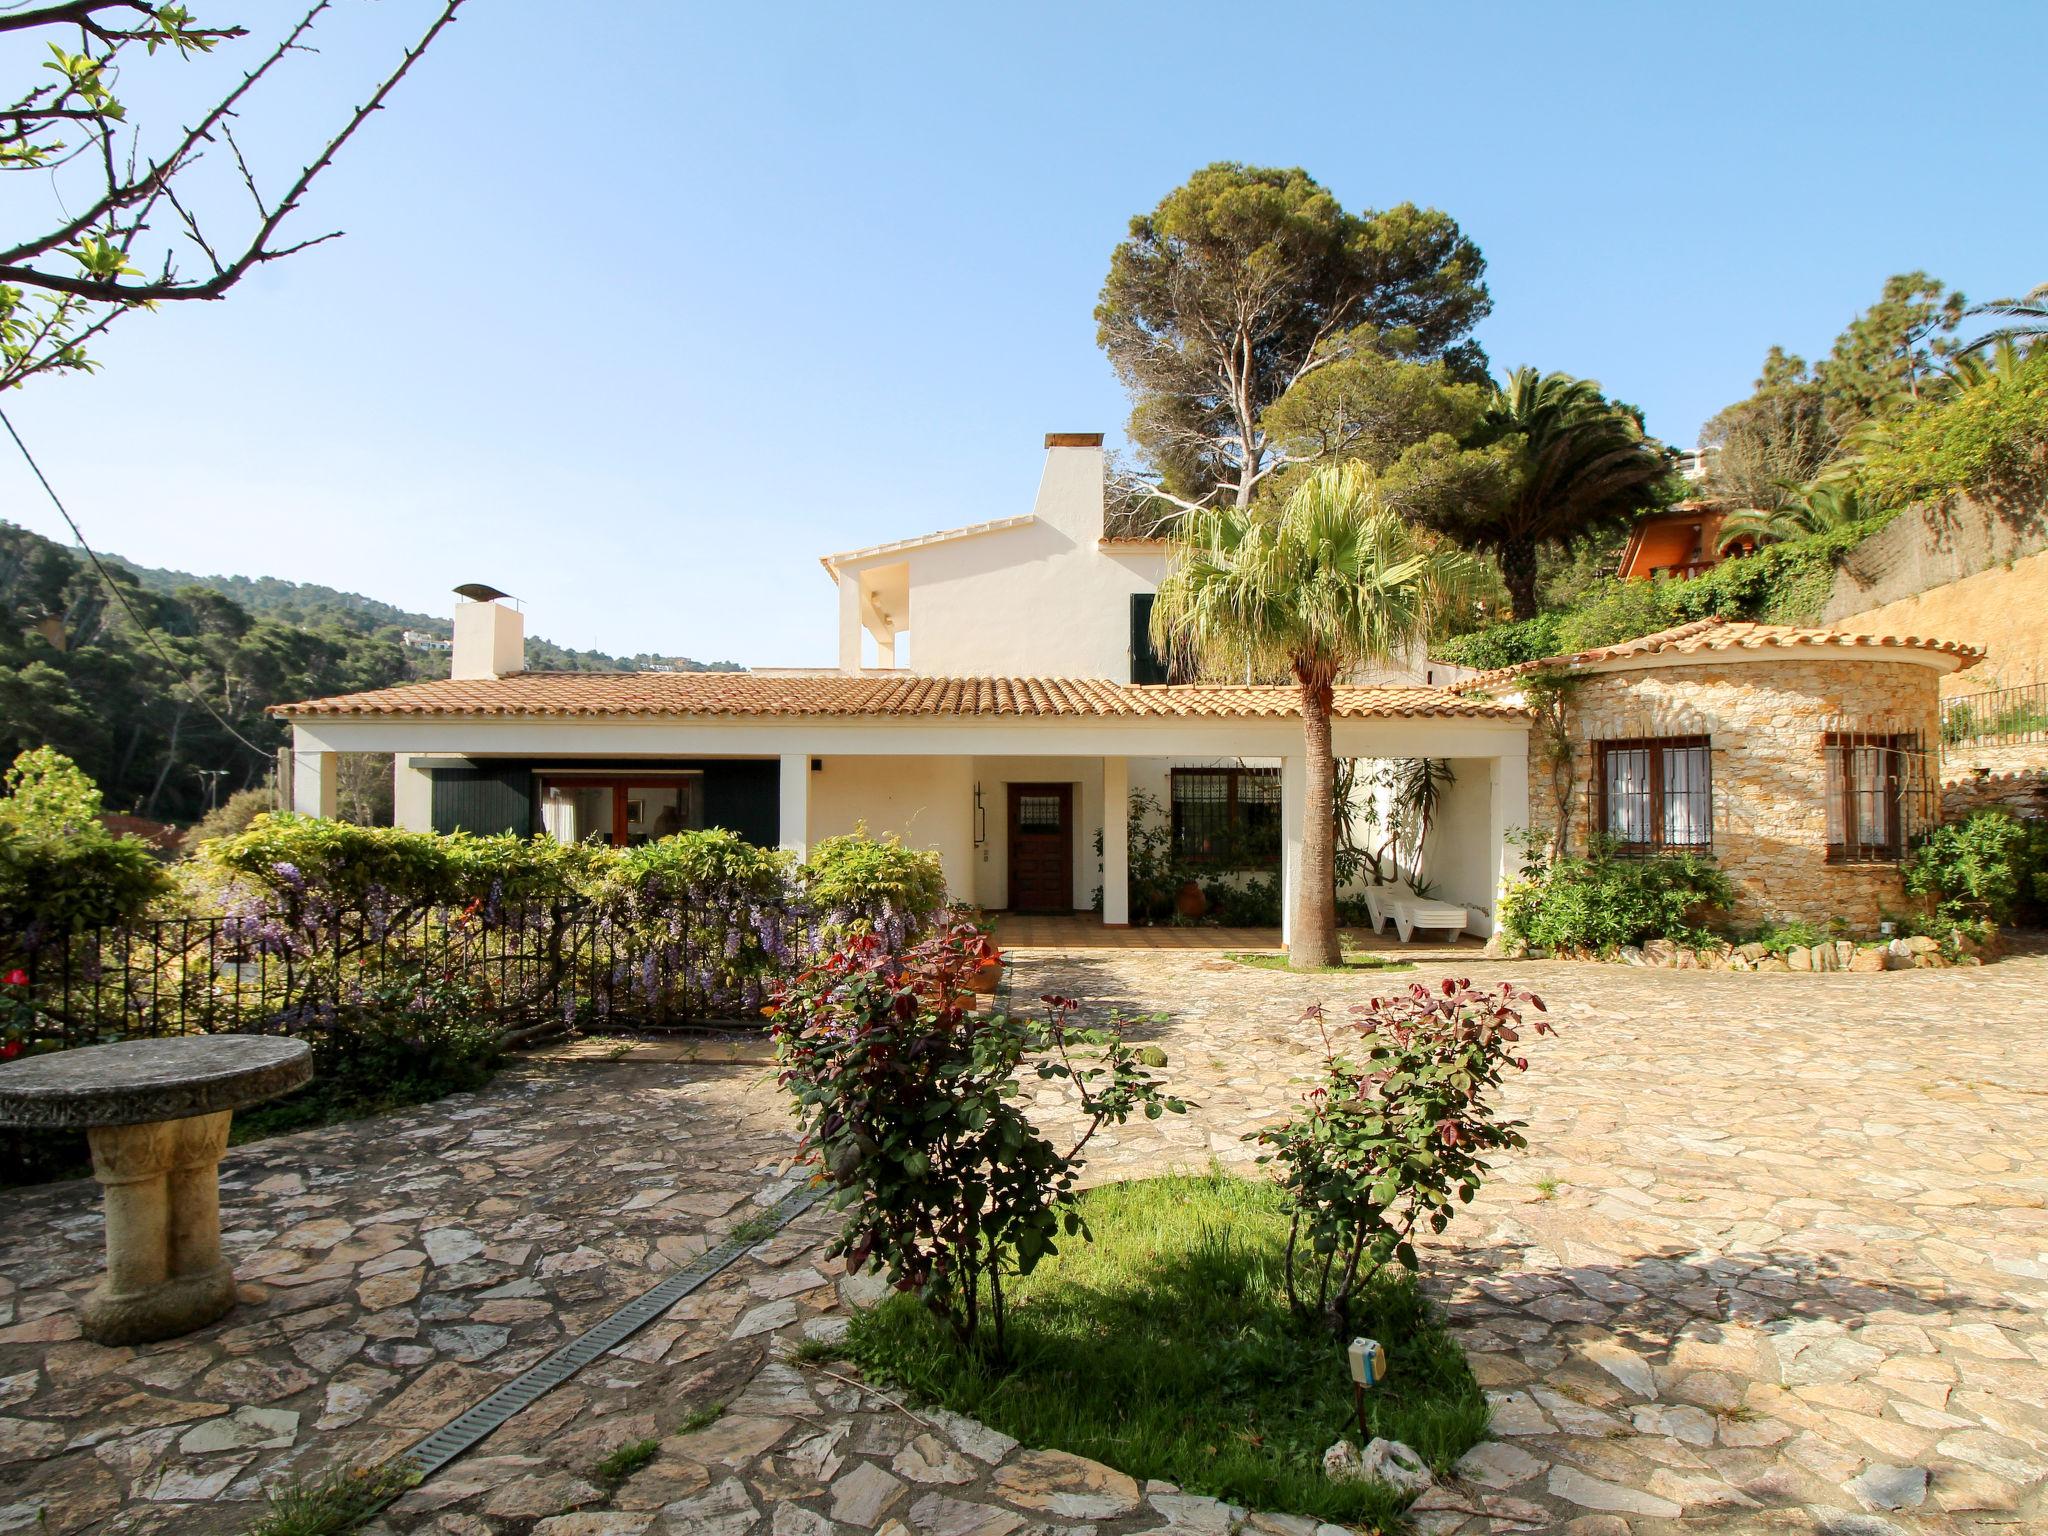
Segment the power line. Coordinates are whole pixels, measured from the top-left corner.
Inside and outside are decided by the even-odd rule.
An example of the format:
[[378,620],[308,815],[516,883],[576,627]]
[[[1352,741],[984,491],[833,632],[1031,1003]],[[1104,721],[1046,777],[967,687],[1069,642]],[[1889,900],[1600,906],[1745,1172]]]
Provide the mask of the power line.
[[138,630],[196,703],[234,739],[266,761],[272,756],[272,749],[258,745],[241,734],[197,689],[164,647],[156,633],[139,613],[125,589],[115,581],[104,563],[87,541],[78,523],[65,506],[4,411],[0,409],[0,421],[110,592],[116,597]]

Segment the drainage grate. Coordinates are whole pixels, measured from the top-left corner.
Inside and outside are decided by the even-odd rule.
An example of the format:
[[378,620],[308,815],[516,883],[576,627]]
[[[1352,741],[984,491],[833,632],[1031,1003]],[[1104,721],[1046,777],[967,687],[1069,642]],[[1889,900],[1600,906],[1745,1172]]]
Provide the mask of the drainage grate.
[[[662,1282],[631,1301],[395,1459],[424,1478],[451,1462],[523,1409],[641,1329],[730,1264],[736,1258],[765,1239],[758,1235],[742,1238],[729,1237]],[[816,1190],[807,1182],[781,1200],[764,1219],[778,1230],[815,1202]]]

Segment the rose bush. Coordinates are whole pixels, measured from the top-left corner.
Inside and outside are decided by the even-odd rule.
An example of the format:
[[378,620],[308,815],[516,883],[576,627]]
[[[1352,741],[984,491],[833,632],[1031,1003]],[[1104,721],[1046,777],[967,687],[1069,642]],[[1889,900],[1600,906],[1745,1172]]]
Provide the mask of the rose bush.
[[[897,1290],[914,1293],[949,1324],[960,1344],[1006,1351],[1005,1277],[1029,1273],[1061,1238],[1088,1235],[1074,1199],[1082,1151],[1102,1124],[1185,1111],[1125,1039],[1125,1021],[1114,1016],[1099,1029],[1080,1026],[1072,1000],[1047,996],[1040,1018],[974,1013],[965,981],[998,952],[983,932],[963,922],[899,954],[871,933],[853,935],[778,992],[772,1024],[781,1081],[791,1094],[809,1152],[847,1219],[829,1251],[855,1271],[877,1265]],[[1063,1152],[1031,1125],[1018,1099],[1022,1076],[1072,1084],[1080,1096],[1083,1128]]]
[[1341,1335],[1350,1332],[1353,1301],[1389,1261],[1414,1271],[1419,1265],[1413,1239],[1419,1226],[1439,1233],[1480,1188],[1492,1151],[1523,1147],[1522,1122],[1501,1119],[1490,1097],[1509,1070],[1527,1070],[1517,1050],[1525,1008],[1535,1013],[1534,1030],[1551,1033],[1540,998],[1508,983],[1489,990],[1447,979],[1433,989],[1418,982],[1399,994],[1374,999],[1351,1008],[1355,1055],[1334,1048],[1322,1005],[1311,1006],[1303,1017],[1322,1031],[1326,1056],[1324,1075],[1296,1115],[1249,1137],[1267,1150],[1257,1160],[1273,1168],[1286,1193],[1292,1222],[1285,1259],[1287,1296],[1297,1312],[1326,1318]]

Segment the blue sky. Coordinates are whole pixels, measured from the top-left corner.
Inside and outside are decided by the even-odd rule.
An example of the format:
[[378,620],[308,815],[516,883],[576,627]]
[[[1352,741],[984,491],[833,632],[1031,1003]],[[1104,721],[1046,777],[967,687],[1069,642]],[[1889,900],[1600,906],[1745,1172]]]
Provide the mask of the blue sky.
[[[1497,367],[1527,363],[1596,377],[1676,444],[1749,385],[1772,342],[1814,356],[1895,271],[1923,268],[1980,298],[2048,281],[2048,200],[2034,191],[2048,131],[2029,93],[2002,84],[2034,6],[1473,4],[889,6],[561,5],[478,0],[315,192],[299,227],[348,237],[267,269],[226,301],[131,318],[100,347],[101,374],[32,383],[5,404],[97,544],[154,564],[315,580],[440,613],[457,581],[488,580],[524,598],[533,630],[565,644],[765,663],[828,662],[835,608],[817,554],[1028,509],[1047,430],[1120,430],[1128,406],[1095,342],[1090,310],[1125,223],[1198,167],[1219,158],[1305,167],[1355,209],[1411,200],[1450,211],[1485,251],[1496,310],[1479,332]],[[320,54],[245,118],[244,135],[271,174],[301,158],[432,8],[421,0],[345,0]],[[0,517],[61,532],[18,461],[0,458]],[[194,0],[200,16],[266,16],[252,0]],[[156,69],[126,92],[139,117],[159,106]],[[34,197],[13,185],[10,220]]]

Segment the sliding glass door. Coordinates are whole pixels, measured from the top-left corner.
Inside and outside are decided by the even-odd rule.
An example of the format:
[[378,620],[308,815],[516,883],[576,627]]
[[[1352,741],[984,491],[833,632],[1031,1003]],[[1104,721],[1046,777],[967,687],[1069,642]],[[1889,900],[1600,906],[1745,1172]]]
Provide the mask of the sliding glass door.
[[699,773],[616,775],[596,773],[567,773],[540,777],[541,822],[547,834],[560,843],[596,842],[631,847],[704,825],[702,779]]

